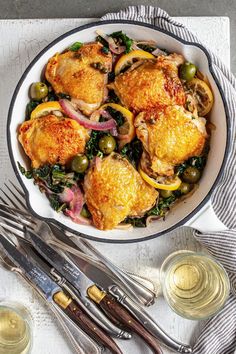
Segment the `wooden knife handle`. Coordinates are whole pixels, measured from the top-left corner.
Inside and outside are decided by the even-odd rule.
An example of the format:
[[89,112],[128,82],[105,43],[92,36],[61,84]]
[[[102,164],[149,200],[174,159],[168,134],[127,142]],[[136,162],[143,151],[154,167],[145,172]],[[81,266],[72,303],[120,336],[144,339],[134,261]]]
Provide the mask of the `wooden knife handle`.
[[120,304],[114,297],[107,293],[99,290],[97,287],[93,286],[87,290],[88,294],[94,301],[98,303],[101,308],[107,313],[109,312],[112,316],[116,318],[119,322],[124,324],[128,328],[138,334],[146,343],[152,350],[154,354],[162,354],[162,351],[156,338],[149,332]]
[[91,318],[81,309],[77,303],[64,293],[65,292],[59,291],[61,292],[56,293],[53,298],[56,303],[61,307],[70,319],[101,346],[104,346],[110,350],[114,354],[122,354],[122,352],[113,339],[108,336],[95,322],[93,322]]

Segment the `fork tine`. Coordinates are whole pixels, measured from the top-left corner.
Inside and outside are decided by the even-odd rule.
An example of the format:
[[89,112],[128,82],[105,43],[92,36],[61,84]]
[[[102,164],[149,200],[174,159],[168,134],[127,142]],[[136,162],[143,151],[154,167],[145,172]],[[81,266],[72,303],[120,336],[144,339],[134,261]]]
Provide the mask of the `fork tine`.
[[4,184],[7,189],[15,198],[23,209],[27,210],[25,204],[20,199],[17,195],[16,192],[15,194],[5,182]]
[[21,230],[15,228],[15,226],[8,225],[8,224],[3,221],[0,220],[0,224],[1,228],[3,228],[6,232],[6,230],[9,231],[15,235],[18,236],[24,237],[24,233],[23,229]]
[[1,208],[1,205],[0,208],[0,218],[1,216],[6,217],[8,217],[10,219],[14,219],[19,225],[19,222],[25,226],[30,226],[31,224],[31,222],[26,219],[22,218],[22,217],[15,213],[16,214],[13,214],[9,212],[5,209]]
[[22,190],[12,183],[13,182],[9,180],[9,182],[13,187],[21,196],[25,201],[25,195]]
[[[4,195],[7,199],[8,200],[10,201],[12,205],[16,208],[18,208],[18,205],[13,201],[11,197],[9,197],[7,193],[1,188],[0,189],[0,190]],[[9,206],[9,201],[8,204]]]
[[5,237],[5,238],[11,242],[15,247],[16,245],[16,243],[14,241],[9,235],[4,228],[0,225],[0,230],[1,236]]
[[[15,214],[20,215],[25,217],[25,220],[31,221],[32,223],[36,223],[32,220],[31,219],[31,217],[29,213],[25,211],[23,211],[19,209],[8,205],[7,202],[5,203],[0,203],[0,210],[3,210],[3,208],[8,210]],[[0,199],[1,201],[1,197],[0,195]]]
[[24,231],[24,227],[26,227],[20,223],[10,219],[1,215],[0,216],[0,224],[3,225],[8,224],[8,225],[13,227],[21,231]]
[[5,200],[0,194],[0,201],[4,204],[8,206],[9,206],[9,204],[7,200]]
[[[3,223],[0,220],[0,231],[3,233],[4,237],[5,237],[17,247],[17,245],[15,241],[13,240],[11,236],[13,236],[17,239],[17,243],[18,241],[20,246],[20,242],[23,241],[23,243],[30,244],[31,246],[31,244],[24,236],[24,232],[16,229],[8,225]],[[10,231],[10,235],[9,233]]]

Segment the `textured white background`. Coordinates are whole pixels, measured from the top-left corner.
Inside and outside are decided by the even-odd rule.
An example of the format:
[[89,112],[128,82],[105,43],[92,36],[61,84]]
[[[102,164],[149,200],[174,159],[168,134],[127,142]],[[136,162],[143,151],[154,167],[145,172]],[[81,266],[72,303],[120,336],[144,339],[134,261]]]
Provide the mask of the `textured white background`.
[[[91,19],[52,19],[48,20],[0,20],[0,27],[0,148],[0,186],[8,179],[16,181],[9,160],[6,141],[6,124],[7,112],[13,90],[26,67],[38,52],[59,35],[82,24],[93,21]],[[158,270],[163,260],[170,252],[181,249],[200,250],[200,246],[193,238],[191,230],[187,228],[183,228],[169,234],[150,241],[134,244],[117,245],[95,243],[97,247],[117,264],[133,272],[149,277],[154,281],[158,279]],[[29,308],[34,322],[34,339],[33,354],[72,354],[73,352],[63,333],[54,318],[36,294],[19,277],[0,268],[0,299],[10,299],[19,301]],[[230,50],[229,21],[226,17],[191,17],[187,18],[176,18],[194,32],[208,46],[219,55],[223,62],[229,66]],[[184,342],[194,342],[203,324],[183,319],[171,311],[165,303],[161,296],[152,307],[148,310],[156,320],[171,335]],[[149,354],[148,350],[139,339],[135,338],[135,343],[132,339],[129,343],[119,342],[125,354]],[[164,349],[165,354],[171,352]]]

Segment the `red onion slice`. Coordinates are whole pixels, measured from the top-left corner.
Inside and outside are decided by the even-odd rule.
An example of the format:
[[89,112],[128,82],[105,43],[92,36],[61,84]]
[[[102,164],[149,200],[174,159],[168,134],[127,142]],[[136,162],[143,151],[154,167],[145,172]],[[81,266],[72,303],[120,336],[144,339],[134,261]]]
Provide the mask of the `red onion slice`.
[[80,215],[76,215],[70,210],[66,210],[65,213],[68,216],[72,219],[72,221],[78,224],[87,225],[91,224],[91,221],[88,219]]
[[82,193],[79,187],[75,185],[71,187],[71,192],[73,193],[73,197],[69,203],[69,209],[67,209],[65,210],[65,214],[70,217],[73,221],[74,222],[80,224],[90,224],[90,220],[81,216],[80,213],[81,213],[84,202],[84,198]]
[[75,110],[69,100],[65,99],[60,99],[59,102],[63,110],[69,118],[76,120],[78,123],[88,129],[90,129],[100,131],[110,130],[111,129],[116,128],[116,122],[113,118],[105,122],[100,122],[92,121],[86,117],[80,112]]
[[152,54],[157,57],[160,56],[167,56],[167,53],[158,48],[157,48],[150,54]]
[[71,187],[71,189],[67,187],[65,187],[62,193],[59,194],[60,199],[62,203],[69,203],[73,200],[74,196],[74,192],[73,191]]
[[122,53],[127,49],[125,48],[127,47],[116,44],[116,43],[113,38],[107,35],[102,31],[101,30],[97,30],[96,33],[100,36],[108,43],[110,51],[118,55]]
[[[91,122],[92,121],[94,121],[98,122],[101,115],[105,118],[108,119],[113,120],[112,115],[111,117],[110,113],[103,109],[100,109],[94,112],[93,113],[90,117]],[[115,127],[110,129],[110,131],[111,135],[116,136],[118,136],[118,132],[116,126]]]

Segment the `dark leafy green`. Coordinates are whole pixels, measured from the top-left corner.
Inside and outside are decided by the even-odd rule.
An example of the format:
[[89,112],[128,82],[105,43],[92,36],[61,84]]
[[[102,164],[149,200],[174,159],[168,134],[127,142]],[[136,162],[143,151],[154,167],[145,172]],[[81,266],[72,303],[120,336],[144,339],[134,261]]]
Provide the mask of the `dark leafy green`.
[[136,137],[134,140],[124,146],[120,152],[121,156],[125,157],[137,168],[143,151],[142,144]]
[[129,217],[125,219],[124,222],[124,223],[134,225],[132,226],[139,227],[146,227],[146,217],[136,218],[131,218]]
[[182,164],[177,166],[175,170],[177,175],[180,176],[183,174],[186,169],[190,166],[195,167],[201,171],[204,169],[206,162],[207,158],[207,154],[203,154],[205,155],[193,157],[189,159]]
[[48,97],[47,95],[48,101],[58,101],[58,97],[52,89],[50,91],[49,89]]
[[[108,73],[108,81],[109,83],[114,81],[115,77],[115,75],[114,71],[112,71]],[[114,92],[113,89],[112,91]]]
[[108,47],[104,45],[101,49],[101,51],[102,53],[107,55],[108,53],[109,55],[110,51]]
[[41,191],[45,192],[48,198],[53,209],[57,211],[62,211],[66,208],[66,204],[61,202],[60,197],[60,193],[62,193],[65,187],[70,187],[76,183],[78,178],[75,174],[70,172],[66,172],[64,167],[58,164],[54,165],[45,165],[39,168],[34,168],[28,171],[18,162],[18,165],[21,173],[27,178],[34,178],[36,184],[38,184]]
[[48,198],[51,206],[55,211],[59,212],[65,210],[67,206],[66,203],[61,203],[60,199],[58,194],[50,194],[52,195],[48,195]]
[[33,168],[27,171],[23,166],[22,167],[18,161],[18,165],[21,173],[28,178],[34,178],[37,184],[39,184],[41,187],[56,193],[61,193],[65,186],[70,187],[76,182],[76,177],[73,172],[67,173],[65,170],[64,166],[58,165],[45,165],[39,168]]
[[83,45],[84,44],[80,42],[76,42],[68,48],[70,51],[76,51],[80,49]]
[[169,209],[171,205],[176,199],[175,195],[173,195],[167,198],[160,199],[157,205],[147,212],[147,216],[154,215],[164,217],[166,213]]
[[120,44],[125,46],[126,47],[126,51],[124,52],[128,53],[130,52],[132,48],[133,40],[126,35],[126,34],[121,31],[116,31],[118,32],[113,32],[110,36],[115,39],[119,41]]
[[100,131],[95,131],[93,130],[90,136],[90,138],[86,145],[86,154],[89,160],[93,159],[94,155],[95,156],[103,157],[103,154],[99,148],[98,144],[101,137],[105,136],[106,135],[110,135]]
[[155,49],[157,47],[145,44],[137,44],[139,48],[150,53],[152,53]]
[[106,46],[108,50],[109,50],[107,41],[104,39],[99,35],[96,37],[96,41],[101,43],[105,48]]
[[26,178],[31,179],[33,176],[32,170],[27,171],[19,162],[17,162],[19,169],[22,175],[24,175]]
[[27,104],[26,109],[26,120],[30,119],[30,116],[32,112],[41,102],[42,101],[34,101],[32,100]]
[[173,195],[169,197],[164,199],[160,199],[157,205],[155,206],[146,213],[143,217],[139,218],[131,218],[129,217],[124,220],[124,223],[128,223],[134,226],[139,227],[146,227],[147,225],[147,217],[150,216],[159,216],[162,218],[164,218],[166,214],[169,210],[171,206],[175,201],[176,200],[176,196]]
[[115,120],[118,126],[119,127],[123,125],[125,121],[124,117],[122,113],[118,111],[113,108],[108,106],[107,108],[106,106],[106,111],[108,111],[108,112]]
[[206,158],[207,158],[204,154],[204,156],[193,157],[188,160],[189,165],[195,167],[200,170],[202,170],[205,166],[206,162]]
[[57,95],[59,99],[66,99],[71,100],[71,99],[70,95],[63,93],[58,93]]
[[106,102],[111,103],[119,103],[120,101],[117,95],[116,95],[114,90],[109,90],[108,96],[108,100],[107,98]]

